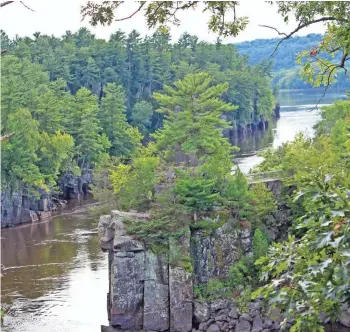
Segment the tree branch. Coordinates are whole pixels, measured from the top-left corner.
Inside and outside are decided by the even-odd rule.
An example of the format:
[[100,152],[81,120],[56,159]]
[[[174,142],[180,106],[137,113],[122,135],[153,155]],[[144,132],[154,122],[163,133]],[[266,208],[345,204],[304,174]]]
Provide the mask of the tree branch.
[[279,31],[275,28],[270,26],[263,26],[274,30],[278,32],[279,35],[283,35],[286,36],[279,41],[270,57],[270,59],[273,57],[281,43],[287,39],[288,39],[294,35],[296,33],[302,29],[316,23],[330,21],[334,21],[338,20],[337,18],[333,17],[324,17],[310,21],[304,23],[300,22],[297,27],[293,31],[288,34]]
[[14,2],[15,1],[7,1],[0,3],[0,8],[5,6]]
[[5,135],[0,137],[0,142],[2,142],[7,141],[10,137],[14,135],[14,133],[9,133],[11,134],[7,134]]
[[259,25],[260,27],[264,27],[275,30],[279,35],[282,35],[287,36],[287,34],[283,32],[281,32],[277,29],[274,27],[266,25]]
[[115,19],[115,21],[123,21],[131,18],[139,12],[143,7],[146,3],[145,1],[142,1],[140,5],[136,11],[135,11],[127,17],[122,18],[118,19]]
[[31,11],[35,12],[36,11],[32,9],[25,4],[24,5],[23,1],[20,1],[21,4],[26,8]]

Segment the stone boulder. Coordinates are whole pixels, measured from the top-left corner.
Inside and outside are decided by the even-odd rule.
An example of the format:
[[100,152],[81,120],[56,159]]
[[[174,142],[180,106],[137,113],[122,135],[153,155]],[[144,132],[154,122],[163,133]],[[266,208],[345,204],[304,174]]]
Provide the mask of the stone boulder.
[[208,303],[204,302],[194,301],[194,320],[196,323],[200,323],[206,321],[210,318],[210,314],[209,307]]

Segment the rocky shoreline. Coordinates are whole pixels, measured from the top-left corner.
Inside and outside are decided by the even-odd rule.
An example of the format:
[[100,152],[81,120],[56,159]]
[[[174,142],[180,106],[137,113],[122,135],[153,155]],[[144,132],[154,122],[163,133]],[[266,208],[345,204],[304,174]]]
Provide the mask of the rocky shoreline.
[[26,190],[24,186],[20,186],[17,190],[13,190],[10,186],[5,184],[1,193],[1,228],[8,227],[13,227],[24,223],[35,222],[46,220],[52,218],[52,212],[56,210],[59,206],[65,205],[66,200],[78,198],[88,192],[89,185],[92,183],[92,170],[86,170],[82,176],[74,176],[68,173],[68,172],[61,176],[57,183],[61,193],[53,191],[49,192],[39,189],[34,193]]

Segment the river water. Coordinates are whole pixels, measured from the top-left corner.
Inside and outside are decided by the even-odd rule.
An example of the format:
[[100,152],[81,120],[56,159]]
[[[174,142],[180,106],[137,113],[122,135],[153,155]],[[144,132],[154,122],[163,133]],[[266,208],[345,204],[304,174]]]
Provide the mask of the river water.
[[[93,202],[89,199],[79,201],[70,201],[67,208],[55,216],[52,221],[22,225],[16,228],[1,230],[1,261],[3,265],[1,283],[1,300],[4,307],[8,308],[2,331],[12,332],[16,331],[25,332],[100,332],[100,325],[107,325],[106,296],[108,288],[108,279],[107,256],[99,250],[97,235],[97,221],[88,216],[87,209]],[[241,147],[241,156],[237,158],[237,162],[245,173],[261,160],[255,153],[271,146],[275,147],[286,141],[292,140],[297,132],[304,131],[309,135],[313,134],[312,127],[320,118],[317,110],[311,110],[319,99],[322,92],[290,91],[280,93],[281,118],[263,133],[259,132],[246,138],[243,142],[234,142]],[[323,100],[322,104],[329,104],[334,100],[344,97],[344,93],[332,92]]]

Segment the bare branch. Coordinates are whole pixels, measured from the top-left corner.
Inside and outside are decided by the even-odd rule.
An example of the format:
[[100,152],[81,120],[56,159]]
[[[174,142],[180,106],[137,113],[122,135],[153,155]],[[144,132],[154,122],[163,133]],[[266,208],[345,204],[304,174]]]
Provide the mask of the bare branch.
[[14,2],[15,1],[7,1],[0,3],[0,8],[5,6]]
[[333,17],[324,17],[310,21],[304,23],[300,22],[297,27],[293,31],[288,34],[280,32],[275,28],[268,26],[263,26],[272,29],[278,32],[279,35],[283,35],[286,36],[279,41],[270,57],[271,58],[273,57],[281,43],[287,39],[288,39],[294,35],[296,33],[302,29],[316,23],[330,21],[334,21],[338,20],[337,18]]
[[260,27],[264,27],[272,29],[276,31],[279,35],[283,35],[287,37],[287,34],[283,32],[281,32],[277,29],[274,27],[266,25],[259,25]]
[[115,21],[123,21],[131,18],[139,12],[143,7],[146,3],[145,1],[142,1],[140,5],[136,11],[135,11],[127,17],[122,18],[118,19],[115,19]]
[[14,133],[9,133],[11,134],[7,134],[5,135],[0,137],[0,142],[2,142],[7,141],[10,137],[14,135]]
[[32,9],[25,4],[23,3],[25,2],[21,1],[19,2],[26,8],[31,11],[35,12],[36,11]]

